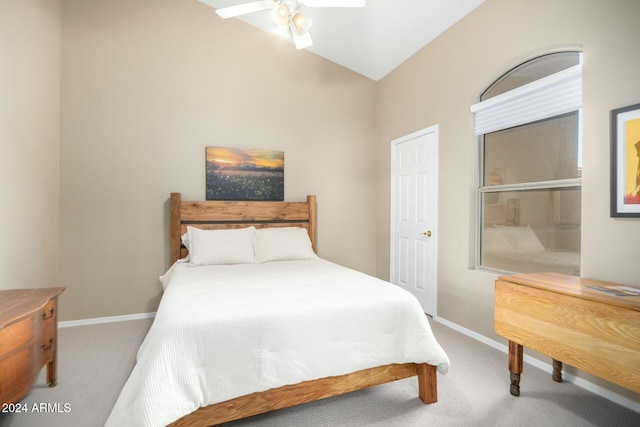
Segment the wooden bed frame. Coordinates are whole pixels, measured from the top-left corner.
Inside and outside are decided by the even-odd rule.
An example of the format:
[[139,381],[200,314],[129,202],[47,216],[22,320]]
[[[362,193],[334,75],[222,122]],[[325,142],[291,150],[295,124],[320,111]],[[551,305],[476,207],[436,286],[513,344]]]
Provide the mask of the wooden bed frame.
[[[318,379],[251,394],[200,408],[169,425],[173,427],[200,426],[210,426],[350,392],[393,381],[414,376],[418,377],[419,397],[424,404],[437,402],[437,384],[436,367],[428,364],[407,363],[386,365],[339,376]],[[307,196],[307,202],[201,201],[182,201],[180,193],[171,193],[171,216],[170,225],[172,262],[187,255],[187,250],[181,243],[181,235],[186,232],[186,227],[191,226],[203,229],[222,229],[252,226],[257,228],[294,226],[307,228],[313,246],[313,250],[317,252],[316,196]]]

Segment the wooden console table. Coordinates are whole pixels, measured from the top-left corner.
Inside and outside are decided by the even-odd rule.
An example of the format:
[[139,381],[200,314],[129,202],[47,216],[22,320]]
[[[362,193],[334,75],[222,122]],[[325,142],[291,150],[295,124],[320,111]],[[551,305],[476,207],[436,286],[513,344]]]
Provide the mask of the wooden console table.
[[46,382],[51,388],[57,384],[57,297],[66,289],[62,287],[52,288],[10,290],[0,291],[0,404],[18,402],[30,391],[42,367],[47,366]]
[[610,288],[620,285],[583,278],[552,273],[538,273],[498,277],[495,283],[495,301],[494,326],[497,333],[509,341],[509,369],[511,377],[511,394],[517,397],[520,393],[520,377],[523,367],[523,345],[553,358],[553,380],[562,382],[562,363],[568,364],[640,394],[640,296],[615,296],[587,288],[593,286]]

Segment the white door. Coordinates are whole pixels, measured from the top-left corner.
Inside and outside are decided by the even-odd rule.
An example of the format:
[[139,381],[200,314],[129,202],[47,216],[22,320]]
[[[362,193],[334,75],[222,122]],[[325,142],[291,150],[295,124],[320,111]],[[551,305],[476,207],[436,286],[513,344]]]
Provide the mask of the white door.
[[436,125],[392,141],[391,214],[391,282],[406,289],[415,295],[426,313],[432,316],[436,316],[437,296],[437,232],[438,126]]

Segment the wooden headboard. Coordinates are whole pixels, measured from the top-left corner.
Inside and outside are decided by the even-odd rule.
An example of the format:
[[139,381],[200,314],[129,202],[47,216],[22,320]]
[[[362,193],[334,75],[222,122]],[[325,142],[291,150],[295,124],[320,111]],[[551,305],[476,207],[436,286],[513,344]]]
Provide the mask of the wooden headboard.
[[220,229],[241,228],[251,226],[258,228],[273,227],[302,227],[308,230],[314,252],[317,252],[317,207],[315,195],[309,195],[306,202],[241,201],[183,201],[180,193],[171,193],[170,243],[171,247],[171,263],[187,255],[187,249],[181,244],[181,237],[186,231],[188,226],[209,230]]

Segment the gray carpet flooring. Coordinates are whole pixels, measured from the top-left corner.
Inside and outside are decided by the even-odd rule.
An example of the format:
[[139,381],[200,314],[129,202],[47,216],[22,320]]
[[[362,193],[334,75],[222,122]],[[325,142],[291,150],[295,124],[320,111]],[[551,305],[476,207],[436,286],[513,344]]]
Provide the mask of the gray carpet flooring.
[[[232,426],[288,427],[313,426],[494,426],[640,426],[640,414],[620,406],[570,383],[559,384],[551,381],[550,374],[526,363],[521,384],[522,395],[517,398],[510,396],[506,354],[431,320],[435,335],[451,359],[451,371],[446,375],[438,375],[439,403],[424,406],[417,398],[417,384],[415,379],[406,379],[341,396],[257,416],[228,424]],[[85,427],[102,426],[135,362],[136,352],[151,323],[150,319],[106,324],[63,328],[59,331],[59,385],[53,388],[46,387],[43,374],[31,392],[22,402],[29,410],[23,413],[0,414],[0,427]],[[34,412],[34,404],[44,412]]]

